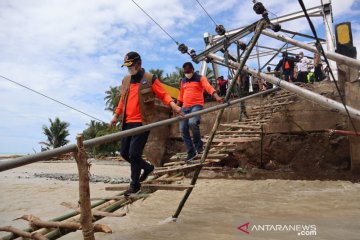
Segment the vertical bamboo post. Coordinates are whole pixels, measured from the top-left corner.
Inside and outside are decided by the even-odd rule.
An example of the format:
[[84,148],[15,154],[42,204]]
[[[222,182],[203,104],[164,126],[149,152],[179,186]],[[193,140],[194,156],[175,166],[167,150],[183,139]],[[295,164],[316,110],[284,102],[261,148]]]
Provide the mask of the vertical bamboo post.
[[[244,53],[244,57],[241,61],[234,77],[231,81],[226,94],[224,101],[227,102],[231,96],[231,92],[235,84],[237,79],[241,72],[246,62],[260,35],[266,24],[265,20],[261,19],[258,23],[253,36],[249,43],[249,44]],[[220,109],[218,113],[214,124],[208,139],[200,162],[203,163],[206,159],[208,154],[214,137],[221,120],[222,114],[223,116],[224,109]],[[183,198],[180,203],[175,213],[172,217],[175,219],[178,217],[182,209],[191,193],[194,188],[187,189]],[[193,177],[191,181],[191,185],[195,185],[200,172],[203,165],[199,165],[201,166],[195,170]]]
[[89,174],[89,169],[90,165],[87,161],[88,157],[83,144],[83,137],[80,133],[76,138],[77,142],[77,151],[74,153],[77,165],[79,177],[79,194],[80,216],[80,222],[82,230],[84,240],[95,240],[93,228],[91,206],[90,197]]
[[264,169],[263,156],[263,141],[264,137],[263,124],[261,126],[261,134],[260,149],[260,168],[263,169]]

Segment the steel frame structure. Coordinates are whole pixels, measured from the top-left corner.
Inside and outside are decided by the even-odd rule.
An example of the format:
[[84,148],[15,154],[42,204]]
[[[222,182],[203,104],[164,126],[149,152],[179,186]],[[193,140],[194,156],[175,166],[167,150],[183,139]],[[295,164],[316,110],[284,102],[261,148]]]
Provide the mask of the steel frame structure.
[[[208,32],[204,33],[205,50],[193,57],[193,61],[197,63],[201,62],[200,74],[205,75],[207,70],[208,54],[217,52],[223,50],[225,45],[229,46],[252,33],[259,21],[252,23],[252,24],[231,30],[226,32],[224,36],[216,35],[212,35]],[[321,5],[307,9],[307,11],[310,17],[323,17],[325,26],[326,39],[320,39],[320,41],[326,43],[328,51],[334,52],[333,32],[331,2],[331,0],[323,0]],[[269,51],[265,54],[261,51],[258,56],[255,52],[251,53],[250,59],[272,55],[271,59],[261,66],[260,65],[260,70],[264,69],[267,65],[271,64],[276,57],[289,43],[286,43],[279,48],[272,47],[263,45],[258,47],[263,48],[272,49],[273,51]],[[304,11],[299,11],[288,14],[269,20],[273,23],[280,23],[287,22],[305,17]],[[299,36],[313,40],[314,37],[306,34],[283,29],[282,28],[281,32],[292,34],[292,38]],[[215,74],[219,72],[217,63],[212,63],[212,67]],[[333,61],[330,62],[331,66],[337,78],[337,71],[336,66]],[[287,48],[288,51],[292,51],[300,48],[292,46]],[[306,44],[312,44],[315,42],[310,42]]]

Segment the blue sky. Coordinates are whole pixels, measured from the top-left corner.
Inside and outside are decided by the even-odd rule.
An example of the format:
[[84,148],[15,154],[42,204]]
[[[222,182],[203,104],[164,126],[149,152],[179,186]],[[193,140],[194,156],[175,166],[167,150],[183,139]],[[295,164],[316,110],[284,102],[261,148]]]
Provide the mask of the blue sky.
[[[104,1],[88,0],[1,0],[0,5],[0,31],[2,36],[0,40],[0,74],[50,96],[107,122],[111,120],[111,113],[104,110],[105,106],[104,100],[106,90],[111,86],[119,85],[126,71],[120,67],[124,55],[129,51],[138,51],[142,56],[145,69],[156,68],[162,69],[167,73],[174,71],[176,66],[180,66],[190,58],[178,52],[177,47],[171,39],[165,34],[129,0],[108,0]],[[91,118],[60,105],[4,80],[0,78],[0,112],[1,116],[0,129],[0,153],[32,153],[40,150],[39,142],[45,140],[41,127],[48,124],[48,119],[57,117],[70,123],[70,141],[74,142],[76,134],[82,132]],[[195,0],[136,0],[140,5],[151,15],[180,43],[184,43],[200,52],[203,48],[203,32],[214,34],[214,25]],[[218,24],[222,24],[229,30],[249,24],[259,19],[252,9],[252,1],[223,0],[220,4],[217,0],[199,0]],[[360,0],[333,0],[334,24],[345,21],[352,22],[354,44],[360,49]],[[263,2],[270,11],[279,16],[300,10],[298,2],[289,0],[269,0]],[[310,34],[307,22],[303,19],[282,24],[284,28]],[[265,37],[260,37],[260,44],[276,47],[283,43]],[[315,18],[314,22],[321,37],[324,37],[324,25],[321,18]],[[305,0],[305,6],[310,7],[320,5],[320,1]],[[247,65],[257,67],[255,60],[250,60]],[[221,69],[222,74],[226,74],[226,69]],[[260,62],[266,62],[266,57]]]

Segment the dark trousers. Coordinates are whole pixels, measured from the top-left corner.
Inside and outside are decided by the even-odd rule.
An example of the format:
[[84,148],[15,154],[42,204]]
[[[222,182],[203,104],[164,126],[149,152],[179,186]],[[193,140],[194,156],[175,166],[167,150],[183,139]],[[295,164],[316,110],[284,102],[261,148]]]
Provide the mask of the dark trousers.
[[315,77],[315,81],[318,82],[322,81],[322,73],[321,66],[316,66],[314,72]]
[[300,71],[299,73],[298,71],[297,82],[301,82],[306,83],[308,82],[307,79],[308,72],[304,72]]
[[226,95],[227,87],[225,84],[221,84],[223,85],[220,85],[220,96],[225,96]]
[[293,69],[285,69],[287,70],[283,70],[284,81],[285,80],[289,82],[289,80],[293,80]]
[[[131,188],[136,189],[140,188],[140,183],[139,178],[141,173],[141,169],[147,170],[152,166],[142,158],[143,150],[147,141],[149,135],[149,131],[136,135],[123,138],[121,142],[121,155],[124,159],[130,163],[131,167],[131,185],[130,183]],[[125,123],[122,130],[127,130],[142,126],[142,123]]]

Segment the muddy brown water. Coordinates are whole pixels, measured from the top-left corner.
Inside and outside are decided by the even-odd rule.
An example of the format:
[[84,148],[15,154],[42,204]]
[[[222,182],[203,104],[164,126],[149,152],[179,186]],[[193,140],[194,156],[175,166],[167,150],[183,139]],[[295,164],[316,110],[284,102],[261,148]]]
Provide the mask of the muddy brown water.
[[[280,180],[259,180],[255,181],[215,179],[200,179],[197,185],[185,206],[177,222],[169,221],[169,217],[174,213],[184,192],[157,191],[144,201],[139,201],[129,206],[127,216],[120,218],[104,218],[98,222],[109,225],[113,230],[112,234],[95,233],[96,239],[122,239],[126,240],[145,239],[192,239],[196,240],[209,239],[320,239],[360,239],[360,184],[343,181],[302,181]],[[24,214],[32,214],[44,219],[54,218],[71,211],[60,205],[61,201],[76,203],[78,198],[77,182],[38,178],[33,177],[33,173],[77,173],[76,163],[35,163],[30,165],[0,173],[0,226],[10,225],[21,228],[27,227],[27,223],[21,220],[11,221]],[[91,173],[115,177],[129,177],[129,166],[102,164],[95,163],[91,169]],[[109,184],[99,183],[91,183],[91,197],[113,196],[115,192],[105,192],[104,188]],[[82,239],[82,235],[80,231],[65,236],[60,239]],[[0,237],[8,234],[1,232]]]

